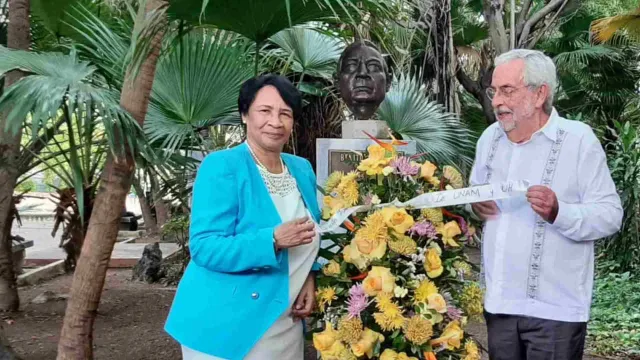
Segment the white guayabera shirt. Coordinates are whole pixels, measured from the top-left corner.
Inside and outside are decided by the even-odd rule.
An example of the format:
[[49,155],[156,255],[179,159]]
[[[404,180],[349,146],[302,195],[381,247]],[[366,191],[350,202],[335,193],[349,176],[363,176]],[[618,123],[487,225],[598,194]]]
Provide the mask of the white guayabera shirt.
[[594,240],[614,234],[621,227],[622,207],[606,162],[606,156],[596,136],[588,125],[560,117],[554,109],[547,124],[526,142],[518,144],[511,142],[497,122],[485,130],[478,142],[475,162],[470,181],[472,185],[517,180],[528,180],[531,185],[546,185],[556,193],[559,203],[559,212],[554,223],[550,224],[540,218],[532,209],[524,195],[497,201],[501,212],[497,218],[486,222],[483,238],[483,267],[486,290],[485,309],[491,313],[519,315],[567,322],[586,322],[589,318],[594,272]]

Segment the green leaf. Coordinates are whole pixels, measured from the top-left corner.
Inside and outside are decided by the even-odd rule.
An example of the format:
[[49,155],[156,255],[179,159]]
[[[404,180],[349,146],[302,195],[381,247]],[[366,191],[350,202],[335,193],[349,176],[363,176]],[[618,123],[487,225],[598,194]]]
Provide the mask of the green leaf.
[[214,36],[195,33],[186,36],[178,42],[178,46],[163,57],[158,63],[145,125],[145,132],[151,142],[159,143],[164,150],[171,153],[182,147],[185,142],[190,143],[198,139],[197,130],[219,124],[239,124],[240,119],[237,113],[237,98],[241,84],[252,76],[252,72],[249,60],[247,43],[237,35],[219,30]]
[[426,153],[428,157],[440,164],[460,164],[466,167],[472,164],[472,156],[475,146],[475,140],[465,124],[461,122],[454,114],[445,112],[443,107],[427,98],[425,88],[417,76],[401,74],[400,77],[394,77],[392,85],[384,101],[380,106],[377,112],[379,119],[384,120],[394,132],[401,134],[404,140],[416,140],[418,153]]

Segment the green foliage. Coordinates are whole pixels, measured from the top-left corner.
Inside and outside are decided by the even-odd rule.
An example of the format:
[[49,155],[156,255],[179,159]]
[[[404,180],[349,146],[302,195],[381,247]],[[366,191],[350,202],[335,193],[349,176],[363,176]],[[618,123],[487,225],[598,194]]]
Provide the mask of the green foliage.
[[595,281],[593,301],[591,311],[591,317],[588,327],[588,345],[591,351],[601,355],[617,355],[621,358],[628,359],[640,355],[640,332],[637,327],[640,322],[640,277],[634,276],[627,272],[621,274],[611,272],[611,263],[601,263],[599,267],[599,273]]
[[192,143],[199,138],[196,132],[201,129],[220,124],[239,124],[240,120],[237,111],[237,98],[241,84],[252,76],[250,62],[248,62],[247,43],[238,36],[227,32],[219,31],[212,36],[206,33],[189,35],[179,40],[179,45],[163,57],[158,63],[145,125],[145,132],[151,142],[158,143],[165,151],[172,153],[181,148],[184,142]]
[[[255,1],[251,0],[237,0],[233,1],[221,0],[170,0],[169,16],[175,19],[184,20],[193,25],[204,24],[209,24],[221,29],[228,30],[241,34],[257,43],[261,43],[280,31],[289,27],[307,22],[330,18],[337,15],[344,19],[352,19],[355,24],[359,13],[354,0],[270,0]],[[384,7],[384,1],[376,0],[357,1],[365,8],[376,9]]]
[[319,78],[327,80],[331,80],[336,68],[337,61],[342,51],[343,47],[339,40],[334,37],[321,33],[310,28],[296,27],[280,31],[269,39],[280,47],[270,54],[277,55],[283,59],[289,69],[297,73]]
[[635,270],[640,270],[640,143],[639,128],[629,122],[621,123],[616,122],[616,129],[612,129],[617,140],[608,146],[609,156],[609,167],[621,199],[624,215],[621,230],[613,236],[602,241],[599,245],[599,251],[604,258],[614,262],[618,265],[620,271]]
[[15,191],[21,193],[25,193],[34,191],[36,188],[35,182],[34,181],[30,179],[25,179],[27,180],[22,181],[16,186]]
[[401,135],[403,139],[417,141],[417,149],[419,153],[426,153],[429,158],[440,164],[456,164],[465,169],[472,164],[472,156],[475,146],[475,140],[465,124],[459,121],[456,115],[445,112],[443,107],[435,102],[429,101],[425,93],[425,85],[420,82],[419,77],[404,74],[394,78],[391,88],[377,111],[379,119],[386,121],[392,131]]

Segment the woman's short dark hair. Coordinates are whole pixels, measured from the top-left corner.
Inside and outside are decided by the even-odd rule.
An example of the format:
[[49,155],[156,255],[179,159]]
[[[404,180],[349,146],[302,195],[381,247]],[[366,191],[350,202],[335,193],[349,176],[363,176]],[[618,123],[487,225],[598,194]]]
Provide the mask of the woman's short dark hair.
[[292,108],[294,120],[300,115],[302,107],[302,98],[300,93],[290,81],[284,76],[272,74],[266,74],[252,78],[244,82],[241,87],[238,99],[238,110],[241,115],[246,115],[259,90],[266,86],[270,85],[275,87],[286,104]]

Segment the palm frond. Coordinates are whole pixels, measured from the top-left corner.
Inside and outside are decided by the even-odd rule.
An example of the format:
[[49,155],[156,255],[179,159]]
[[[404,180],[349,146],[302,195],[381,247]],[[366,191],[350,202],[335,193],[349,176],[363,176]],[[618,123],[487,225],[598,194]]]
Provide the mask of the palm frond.
[[575,50],[561,53],[554,57],[555,62],[560,71],[563,69],[574,69],[585,66],[590,60],[609,60],[614,61],[619,58],[619,52],[614,48],[601,45],[591,45],[584,43],[581,47]]
[[296,72],[329,80],[335,71],[337,61],[342,51],[343,46],[339,40],[334,37],[323,34],[310,28],[298,27],[282,30],[270,38],[271,41],[280,47],[283,51],[283,56],[290,60],[291,64],[291,69]]
[[599,19],[593,22],[590,29],[593,34],[596,41],[601,42],[607,42],[613,37],[615,33],[621,30],[625,30],[636,38],[640,38],[640,7],[635,10],[627,14],[625,14]]
[[41,54],[9,49],[0,46],[0,76],[4,76],[9,71],[18,69],[28,74],[5,91],[0,98],[0,111],[8,110],[6,129],[16,132],[27,118],[30,117],[34,136],[52,119],[56,118],[59,110],[66,108],[69,115],[74,114],[82,114],[92,110],[97,113],[96,120],[101,122],[107,135],[110,147],[113,152],[122,152],[127,145],[132,152],[142,138],[141,129],[129,113],[119,106],[119,92],[94,86],[92,81],[96,67],[85,61],[79,60],[75,51],[67,55],[56,53],[45,53]]
[[384,120],[394,132],[401,134],[403,138],[417,141],[417,152],[425,153],[433,160],[441,164],[458,164],[465,168],[473,163],[470,155],[474,149],[474,139],[464,123],[460,122],[456,115],[446,112],[440,104],[428,100],[425,93],[425,87],[420,81],[418,76],[403,74],[399,77],[394,77],[392,85],[383,102],[377,112],[379,119]]
[[245,42],[235,34],[219,31],[214,36],[202,34],[191,34],[182,39],[179,46],[160,60],[157,67],[149,107],[145,124],[145,130],[150,142],[156,142],[162,148],[170,152],[179,149],[185,141],[197,138],[196,133],[198,129],[216,124],[239,123],[239,116],[233,116],[236,111],[238,93],[241,84],[253,75]]

